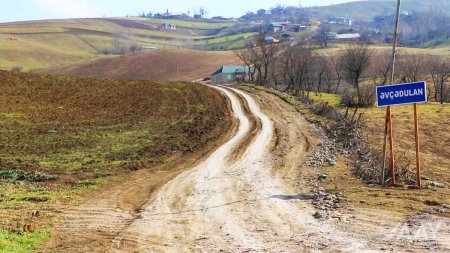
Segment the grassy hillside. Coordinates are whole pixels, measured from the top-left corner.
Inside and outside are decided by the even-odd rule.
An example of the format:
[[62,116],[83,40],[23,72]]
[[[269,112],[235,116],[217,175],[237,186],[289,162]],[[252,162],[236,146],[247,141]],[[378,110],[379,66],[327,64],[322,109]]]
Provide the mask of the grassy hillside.
[[[366,1],[358,1],[328,6],[311,8],[311,12],[316,15],[323,18],[331,16],[348,16],[353,19],[366,20],[372,19],[376,16],[381,15],[394,15],[396,8],[396,0],[368,0]],[[427,0],[403,0],[401,9],[410,12],[420,12],[438,10],[450,10],[450,1],[446,0],[435,0],[431,1]]]
[[[105,50],[112,49],[112,37],[114,33],[126,33],[136,35],[139,46],[154,46],[159,48],[196,47],[207,49],[232,49],[241,45],[238,43],[254,35],[253,33],[231,34],[224,29],[234,26],[234,22],[191,20],[171,20],[140,18],[106,18],[104,19],[87,19],[53,20],[6,23],[0,24],[0,69],[8,70],[16,66],[20,66],[26,71],[32,69],[44,68],[84,62],[101,58],[109,58],[114,57],[103,54]],[[171,22],[177,25],[177,30],[159,30],[158,27],[165,22]],[[16,40],[8,39],[12,37]]]
[[66,67],[42,70],[48,74],[52,74],[85,77],[99,77],[113,79],[140,80],[195,80],[212,74],[220,65],[233,65],[240,64],[240,60],[235,56],[233,52],[211,52],[177,49],[164,49],[148,52],[126,55],[110,59],[102,59],[84,64]]
[[[29,74],[15,74],[0,70],[0,187],[0,252],[30,252],[35,242],[50,237],[45,229],[62,206],[74,204],[84,191],[94,189],[110,180],[134,170],[145,168],[150,168],[163,162],[171,156],[198,150],[211,139],[221,135],[227,123],[227,103],[220,94],[213,89],[192,83],[183,82],[117,81],[44,76]],[[33,231],[21,235],[22,225],[31,222]],[[40,216],[33,218],[29,215],[37,210],[41,211]]]

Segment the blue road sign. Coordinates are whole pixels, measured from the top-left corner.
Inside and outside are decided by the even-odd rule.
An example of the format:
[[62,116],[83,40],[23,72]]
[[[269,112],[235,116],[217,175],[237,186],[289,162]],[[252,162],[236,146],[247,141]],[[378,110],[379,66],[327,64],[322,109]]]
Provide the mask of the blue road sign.
[[383,86],[379,86],[376,88],[377,92],[377,101],[378,107],[382,107],[394,105],[399,105],[417,103],[423,103],[427,102],[427,97],[426,82],[422,82],[408,83]]

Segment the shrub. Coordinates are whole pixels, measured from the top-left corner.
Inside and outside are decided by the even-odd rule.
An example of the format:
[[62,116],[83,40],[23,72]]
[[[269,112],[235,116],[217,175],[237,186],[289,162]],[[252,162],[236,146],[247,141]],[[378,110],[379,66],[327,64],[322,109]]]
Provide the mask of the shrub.
[[344,88],[340,93],[341,99],[341,103],[347,106],[348,107],[373,107],[376,101],[376,90],[374,85],[365,85],[361,87],[360,88],[360,97],[358,97],[357,93],[355,88],[349,87]]
[[106,48],[103,48],[99,51],[103,54],[108,55],[115,53],[110,49]]
[[450,84],[444,84],[443,95],[443,102],[446,103],[450,103]]
[[18,66],[16,66],[10,69],[12,70],[10,71],[15,72],[22,72],[23,68],[24,67]]
[[23,182],[42,182],[56,179],[56,176],[42,173],[34,172],[26,172],[22,170],[16,169],[12,169],[14,170],[10,170],[0,171],[0,181],[7,181],[12,183]]

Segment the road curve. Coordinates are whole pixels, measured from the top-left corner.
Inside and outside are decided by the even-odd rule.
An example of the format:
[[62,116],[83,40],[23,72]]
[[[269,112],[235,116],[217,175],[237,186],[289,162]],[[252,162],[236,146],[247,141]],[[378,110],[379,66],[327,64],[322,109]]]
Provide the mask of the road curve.
[[[237,89],[218,88],[230,99],[234,116],[239,120],[239,129],[235,135],[197,166],[181,174],[159,190],[154,201],[147,204],[137,218],[113,240],[113,252],[193,252],[206,250],[213,252],[223,251],[238,252],[297,252],[305,250],[318,249],[322,246],[328,248],[333,244],[333,249],[360,252],[367,248],[365,244],[358,242],[328,226],[317,221],[312,216],[312,210],[302,197],[294,198],[285,198],[301,194],[289,191],[282,181],[271,173],[272,160],[269,149],[274,130],[271,120],[264,114],[251,96]],[[238,96],[244,99],[252,115],[260,121],[261,129],[237,159],[230,159],[239,145],[250,132],[250,122],[244,111]]]
[[[161,177],[158,171],[141,171],[125,182],[116,186],[78,207],[69,210],[64,214],[55,247],[61,252],[325,252],[379,252],[387,249],[397,252],[411,251],[409,242],[383,240],[386,230],[396,225],[384,220],[383,215],[362,215],[358,221],[354,215],[352,222],[314,219],[315,210],[311,203],[311,189],[308,182],[313,177],[313,185],[319,171],[306,165],[308,158],[318,151],[323,138],[295,109],[275,96],[249,89],[245,92],[239,89],[215,87],[229,99],[235,120],[233,131],[227,131],[223,138],[226,142],[198,161],[198,157],[174,161],[168,165],[172,174]],[[130,209],[122,204],[129,198],[137,198],[135,189],[150,189],[161,179],[161,183],[151,193],[141,192],[147,197],[140,202],[139,207]],[[413,252],[431,251],[436,248],[434,241],[419,243]],[[438,234],[440,242],[447,241],[447,233]]]
[[[234,137],[220,147],[198,166],[183,173],[163,187],[156,196],[155,200],[144,207],[140,217],[115,239],[113,243],[113,248],[120,252],[128,252],[129,250],[150,251],[170,251],[170,249],[176,251],[180,249],[189,250],[189,245],[181,245],[180,242],[195,239],[200,231],[186,231],[187,229],[209,224],[206,220],[201,217],[202,212],[209,209],[223,204],[223,199],[209,198],[214,195],[209,189],[219,185],[214,182],[221,178],[219,176],[226,168],[228,162],[227,158],[233,151],[250,130],[250,124],[249,120],[245,115],[242,107],[237,97],[231,91],[221,88],[219,89],[230,99],[234,115],[239,121],[239,127],[237,132]],[[196,191],[203,192],[203,196],[196,196],[196,198],[203,198],[199,201],[195,200],[191,200],[190,195]],[[225,191],[226,189],[214,189],[214,191]],[[191,224],[196,221],[198,224]]]

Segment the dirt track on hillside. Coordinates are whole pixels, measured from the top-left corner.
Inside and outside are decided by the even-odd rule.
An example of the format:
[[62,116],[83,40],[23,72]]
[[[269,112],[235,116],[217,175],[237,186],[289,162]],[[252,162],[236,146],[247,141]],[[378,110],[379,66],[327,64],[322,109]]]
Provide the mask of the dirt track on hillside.
[[[339,224],[334,221],[321,221],[312,217],[315,211],[310,202],[312,196],[307,181],[317,176],[318,170],[305,165],[305,161],[314,154],[322,141],[320,132],[304,120],[302,116],[291,107],[274,96],[259,92],[251,95],[238,90],[221,88],[231,101],[232,108],[238,123],[233,131],[225,137],[226,141],[199,161],[174,162],[174,172],[161,174],[144,171],[129,180],[119,188],[114,187],[84,204],[65,213],[53,247],[59,251],[70,252],[298,252],[310,251],[355,252],[380,251],[384,250],[405,251],[407,246],[399,243],[387,243],[380,239],[385,228],[394,225],[381,220],[383,214],[377,216],[380,220],[364,221],[356,213],[354,225]],[[129,188],[141,184],[148,184],[149,179],[159,183],[150,188],[144,205],[140,207],[126,204],[127,197],[137,198]]]

